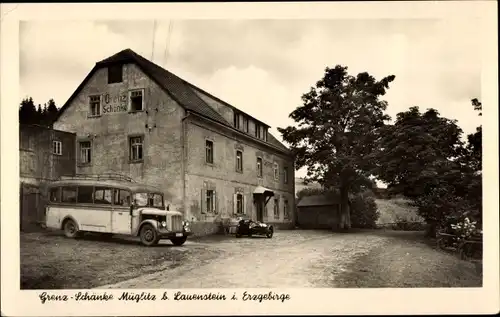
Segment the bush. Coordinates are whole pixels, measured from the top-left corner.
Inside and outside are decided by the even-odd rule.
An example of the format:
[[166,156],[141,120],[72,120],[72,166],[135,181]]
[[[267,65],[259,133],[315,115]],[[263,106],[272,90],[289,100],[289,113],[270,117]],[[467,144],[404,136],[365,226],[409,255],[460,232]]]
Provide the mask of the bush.
[[379,217],[379,213],[375,202],[375,198],[371,195],[365,193],[355,195],[351,200],[351,226],[354,228],[376,228],[376,223]]

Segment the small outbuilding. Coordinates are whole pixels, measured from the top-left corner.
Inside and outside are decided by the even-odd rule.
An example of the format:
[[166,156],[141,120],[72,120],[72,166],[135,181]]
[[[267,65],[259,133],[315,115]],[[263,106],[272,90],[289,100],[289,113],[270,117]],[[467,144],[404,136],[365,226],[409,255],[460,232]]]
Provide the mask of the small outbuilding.
[[311,196],[306,196],[301,199],[297,205],[297,223],[298,227],[306,229],[330,229],[338,227],[340,220],[340,203],[338,199],[334,197],[326,195],[315,195]]

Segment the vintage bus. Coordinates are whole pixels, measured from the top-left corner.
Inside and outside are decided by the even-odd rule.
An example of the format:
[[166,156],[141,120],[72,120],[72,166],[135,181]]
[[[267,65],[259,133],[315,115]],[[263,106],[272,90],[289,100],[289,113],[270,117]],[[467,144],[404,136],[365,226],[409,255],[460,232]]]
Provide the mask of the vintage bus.
[[46,208],[46,228],[51,229],[62,229],[68,238],[74,238],[86,232],[95,232],[110,236],[114,234],[138,236],[144,246],[151,246],[157,244],[160,239],[169,239],[174,245],[179,246],[183,244],[191,233],[189,222],[184,220],[181,212],[168,210],[165,206],[163,194],[160,190],[152,186],[140,184],[125,176],[105,174],[106,175],[81,175],[74,177],[64,177],[49,184],[48,189],[49,201]]

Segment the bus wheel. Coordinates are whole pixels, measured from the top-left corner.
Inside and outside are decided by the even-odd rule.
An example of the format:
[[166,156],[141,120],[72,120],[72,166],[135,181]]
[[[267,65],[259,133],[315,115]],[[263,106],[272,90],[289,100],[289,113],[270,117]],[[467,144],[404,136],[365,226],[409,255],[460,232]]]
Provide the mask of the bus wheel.
[[78,232],[78,227],[75,222],[71,219],[65,220],[63,228],[65,236],[69,238],[75,238],[78,236],[79,230]]
[[186,242],[187,238],[188,237],[183,237],[179,238],[174,238],[170,239],[172,243],[176,246],[180,246],[184,244]]
[[141,243],[146,246],[151,246],[157,244],[159,240],[157,232],[155,228],[150,224],[145,224],[141,227],[140,234]]

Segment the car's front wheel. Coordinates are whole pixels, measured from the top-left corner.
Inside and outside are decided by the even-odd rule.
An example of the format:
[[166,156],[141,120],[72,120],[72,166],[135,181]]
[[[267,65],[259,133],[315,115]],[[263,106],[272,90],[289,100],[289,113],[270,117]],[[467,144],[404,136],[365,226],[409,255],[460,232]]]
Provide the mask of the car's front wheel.
[[170,239],[172,243],[176,246],[180,246],[184,244],[186,242],[187,238],[188,237],[183,237],[179,238],[174,238]]
[[266,233],[266,237],[268,238],[272,238],[273,236],[273,229],[271,229]]
[[152,246],[158,243],[159,239],[158,234],[156,230],[153,225],[149,224],[145,224],[141,227],[140,234],[141,243],[146,246]]

